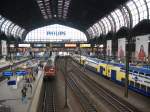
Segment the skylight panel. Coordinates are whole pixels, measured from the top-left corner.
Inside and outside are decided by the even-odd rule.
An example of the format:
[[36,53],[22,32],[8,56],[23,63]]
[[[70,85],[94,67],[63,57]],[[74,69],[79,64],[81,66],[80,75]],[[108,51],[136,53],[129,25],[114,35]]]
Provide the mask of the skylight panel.
[[68,11],[68,10],[71,0],[64,0],[63,13],[63,18],[66,19]]
[[109,20],[111,22],[112,28],[111,26],[111,31],[115,31],[115,25],[114,21],[110,15],[107,16]]
[[150,20],[150,0],[146,0],[147,6],[148,6],[149,18]]
[[11,24],[8,29],[8,34],[6,35],[11,36],[11,32],[13,28],[15,25],[16,24],[12,23]]
[[10,26],[12,22],[8,20],[8,21],[5,27],[4,31],[5,35],[8,35],[8,31]]
[[124,26],[127,27],[125,23],[125,20],[122,13],[119,9],[116,9],[115,12],[118,17],[118,18],[120,22],[120,28]]
[[108,32],[107,33],[110,31],[111,31],[111,24],[109,20],[105,17],[103,18],[107,25]]
[[99,34],[97,33],[99,32],[97,27],[94,23],[93,27],[94,27],[96,37],[98,37]]
[[5,27],[6,27],[8,22],[10,21],[6,20],[6,22],[5,20],[1,27],[1,31],[4,32],[5,32]]
[[115,26],[116,30],[117,31],[118,31],[120,27],[120,22],[118,17],[115,12],[113,12],[111,13],[115,21],[116,27]]
[[39,0],[37,0],[37,3],[40,9],[44,19],[47,19],[51,17],[51,13],[49,11],[49,15],[47,15],[47,11],[51,9],[50,8],[49,5],[50,7],[49,0],[43,0],[45,1]]
[[131,12],[133,21],[133,27],[139,22],[139,18],[140,18],[138,14],[138,11],[133,1],[129,1],[127,4],[127,5]]
[[61,18],[62,16],[62,12],[63,4],[63,0],[58,0],[58,17]]
[[102,30],[99,24],[97,23],[94,25],[97,27],[98,31],[98,35],[99,37],[101,33],[102,35]]
[[146,5],[144,1],[145,0],[134,0],[138,8],[140,16],[140,21],[144,19],[148,19],[147,16],[148,18],[147,14],[147,10]]
[[100,20],[99,22],[98,22],[102,29],[102,34],[105,34],[105,27]]
[[6,19],[2,18],[0,20],[0,28],[1,28]]

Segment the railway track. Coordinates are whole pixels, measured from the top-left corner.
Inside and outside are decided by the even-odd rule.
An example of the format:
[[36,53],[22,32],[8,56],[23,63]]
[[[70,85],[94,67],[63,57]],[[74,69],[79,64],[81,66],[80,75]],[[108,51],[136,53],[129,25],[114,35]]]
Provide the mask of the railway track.
[[56,112],[55,97],[55,96],[54,81],[48,81],[44,82],[44,88],[45,92],[44,90],[44,96],[43,103],[42,112]]
[[[102,86],[98,84],[98,83],[87,76],[79,67],[74,64],[72,64],[73,68],[74,68],[72,72],[76,75],[73,76],[75,76],[81,81],[79,82],[83,82],[85,86],[89,89],[94,96],[100,100],[104,100],[107,103],[115,110],[118,112],[140,112],[137,109],[130,105],[126,102],[122,100],[115,95],[111,92]],[[70,64],[69,66],[71,66]]]
[[95,107],[90,101],[88,98],[81,90],[83,90],[83,88],[79,87],[79,83],[78,85],[77,83],[74,79],[72,75],[68,75],[67,78],[67,83],[74,93],[78,98],[80,103],[83,108],[84,111],[87,112],[97,112],[96,108]]
[[0,112],[11,112],[11,108],[9,106],[1,105],[0,106]]
[[65,75],[64,76],[67,80],[67,84],[71,89],[77,98],[83,109],[83,111],[88,112],[98,112],[95,107],[90,101],[88,98],[88,96],[86,96],[84,92],[83,93],[84,88],[81,88],[77,82],[75,80],[73,76],[74,75],[68,74],[70,75],[66,75],[64,70],[64,66],[63,66],[65,62],[62,60],[59,61],[61,62],[59,66],[60,66],[60,68],[61,72]]

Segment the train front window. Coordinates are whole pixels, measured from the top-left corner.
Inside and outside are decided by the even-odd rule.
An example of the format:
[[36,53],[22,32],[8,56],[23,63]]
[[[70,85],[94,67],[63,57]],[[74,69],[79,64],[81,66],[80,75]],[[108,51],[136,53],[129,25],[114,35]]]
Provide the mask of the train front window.
[[53,59],[49,59],[47,62],[46,66],[53,67],[54,67],[54,60]]

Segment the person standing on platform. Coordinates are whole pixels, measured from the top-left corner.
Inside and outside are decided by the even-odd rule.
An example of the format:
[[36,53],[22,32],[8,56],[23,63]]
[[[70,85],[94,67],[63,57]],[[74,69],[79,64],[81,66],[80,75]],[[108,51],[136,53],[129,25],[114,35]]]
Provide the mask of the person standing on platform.
[[32,95],[32,84],[30,83],[29,82],[28,87],[30,87],[31,93]]
[[22,100],[21,98],[22,102],[23,103],[27,103],[27,97],[26,93],[27,95],[27,90],[26,86],[24,86],[21,91],[22,95]]
[[26,82],[28,88],[29,86],[32,94],[32,77],[30,75],[30,77],[26,79]]
[[86,69],[85,66],[85,60],[83,60],[83,67],[84,73]]

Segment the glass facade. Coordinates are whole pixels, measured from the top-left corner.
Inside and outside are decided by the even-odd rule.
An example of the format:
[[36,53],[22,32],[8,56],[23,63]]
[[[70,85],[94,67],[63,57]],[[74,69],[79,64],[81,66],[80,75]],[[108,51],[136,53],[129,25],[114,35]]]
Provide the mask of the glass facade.
[[55,25],[51,25],[36,29],[29,32],[26,37],[25,41],[28,42],[78,42],[78,41],[82,42],[86,42],[87,40],[86,35],[82,32],[76,29],[61,25],[57,24],[53,24]]

